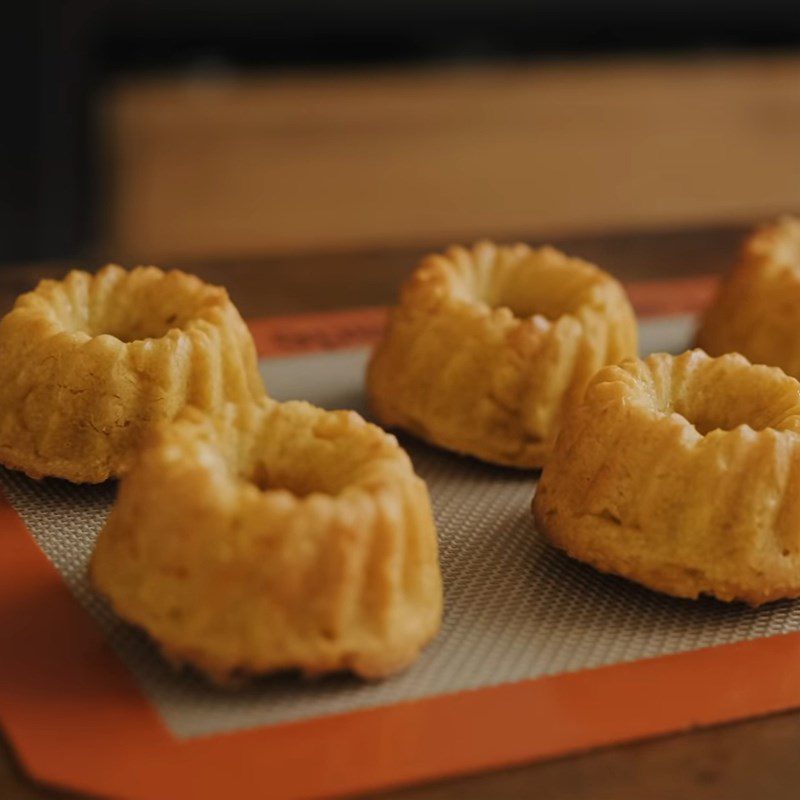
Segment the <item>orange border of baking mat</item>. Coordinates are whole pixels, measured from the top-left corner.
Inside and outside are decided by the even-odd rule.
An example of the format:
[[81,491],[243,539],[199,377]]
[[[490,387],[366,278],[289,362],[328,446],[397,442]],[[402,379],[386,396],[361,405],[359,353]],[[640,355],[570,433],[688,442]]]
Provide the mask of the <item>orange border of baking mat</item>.
[[[274,317],[248,321],[260,356],[291,355],[372,344],[377,340],[386,322],[388,311],[385,307],[370,307],[333,312],[323,312]],[[625,285],[627,292],[640,317],[696,312],[705,307],[709,301],[719,279],[714,274],[679,279],[637,282]]]
[[[800,663],[800,633],[788,634],[364,710],[221,735],[175,740],[89,616],[81,609],[8,502],[0,496],[0,721],[26,771],[38,780],[74,790],[123,798],[197,798],[332,795],[370,790],[521,763],[599,746],[777,711],[800,705],[800,684],[794,675]],[[373,340],[386,318],[383,309],[364,310],[259,321],[252,324],[261,354],[299,352],[360,344]],[[714,279],[704,278],[686,281],[636,284],[628,288],[640,314],[697,310],[708,298]]]

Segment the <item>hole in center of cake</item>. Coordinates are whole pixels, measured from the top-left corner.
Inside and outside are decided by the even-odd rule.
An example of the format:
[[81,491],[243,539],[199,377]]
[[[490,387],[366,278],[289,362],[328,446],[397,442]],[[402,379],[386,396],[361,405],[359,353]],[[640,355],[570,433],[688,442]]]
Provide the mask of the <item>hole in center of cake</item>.
[[765,426],[759,426],[753,425],[751,420],[745,415],[735,415],[727,417],[717,417],[712,413],[704,415],[691,415],[678,411],[679,414],[687,419],[696,429],[703,436],[717,430],[726,431],[730,431],[742,426],[747,425],[755,430],[762,430]]
[[106,302],[91,303],[86,321],[87,331],[92,336],[104,334],[113,336],[126,343],[137,341],[162,338],[174,329],[185,330],[214,300],[213,292],[201,284],[186,285],[173,275],[146,271],[142,272],[134,271],[111,287]]
[[151,315],[143,314],[138,319],[124,320],[117,326],[107,326],[104,330],[96,332],[112,335],[126,343],[148,339],[158,339],[168,334],[170,330],[177,328],[181,329],[185,328],[189,320],[184,317],[177,312],[173,312],[165,315]]
[[567,314],[574,313],[590,300],[595,273],[589,265],[562,256],[554,251],[534,251],[526,258],[515,264],[498,269],[483,293],[483,300],[493,308],[508,308],[518,319],[528,319],[534,316],[541,316],[552,322]]
[[265,492],[282,489],[288,491],[296,497],[305,497],[313,493],[335,494],[335,487],[327,485],[325,481],[321,481],[314,474],[297,471],[290,472],[267,464],[263,461],[259,461],[255,465],[247,479],[261,491]]
[[540,289],[533,290],[529,287],[519,287],[515,283],[501,287],[501,291],[495,291],[490,295],[489,304],[492,308],[508,308],[517,319],[528,319],[534,316],[541,316],[552,322],[558,319],[565,314],[576,311],[581,303],[574,298],[570,298],[571,302],[557,293],[550,294]]
[[788,416],[797,413],[800,396],[800,387],[795,380],[777,371],[766,368],[743,365],[723,371],[696,376],[688,381],[678,396],[674,398],[673,410],[685,418],[704,436],[716,430],[730,431],[742,426],[748,426],[754,430],[779,429]]
[[508,308],[517,319],[525,320],[535,316],[541,316],[552,322],[556,320],[566,312],[560,312],[550,308],[543,308],[542,306],[530,303],[525,303],[522,298],[512,297],[507,298],[501,298],[497,302],[492,304],[492,308]]

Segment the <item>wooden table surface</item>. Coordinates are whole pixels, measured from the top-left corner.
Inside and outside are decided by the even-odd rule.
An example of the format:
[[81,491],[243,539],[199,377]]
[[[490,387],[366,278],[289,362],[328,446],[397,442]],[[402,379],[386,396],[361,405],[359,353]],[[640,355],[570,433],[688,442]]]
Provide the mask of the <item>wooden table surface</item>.
[[[778,800],[797,798],[800,779],[800,710],[760,719],[621,746],[547,762],[383,793],[381,798],[410,799],[534,797],[572,800],[690,798],[768,798]],[[173,265],[190,268],[206,279],[226,284],[245,317],[390,303],[399,283],[425,248],[354,253],[279,257],[243,262],[185,263]],[[720,272],[732,261],[742,227],[720,226],[712,228],[654,233],[614,233],[606,236],[576,237],[555,242],[569,252],[586,256],[625,280]],[[9,800],[73,796],[31,783],[21,772],[7,743],[0,740],[0,799]],[[38,278],[61,275],[70,264],[48,264],[0,267],[0,314],[9,308],[15,295],[33,286]]]

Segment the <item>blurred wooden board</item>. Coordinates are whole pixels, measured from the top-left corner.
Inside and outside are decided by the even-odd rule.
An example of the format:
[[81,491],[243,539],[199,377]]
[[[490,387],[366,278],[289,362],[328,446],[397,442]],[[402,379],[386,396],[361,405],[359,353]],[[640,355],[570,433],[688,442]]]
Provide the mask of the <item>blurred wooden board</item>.
[[114,252],[135,258],[210,257],[327,249],[344,250],[406,243],[558,231],[705,223],[723,219],[748,219],[800,207],[800,163],[796,151],[800,130],[800,56],[561,62],[521,65],[366,70],[342,74],[312,72],[251,76],[136,78],[117,83],[105,96],[102,113],[109,194],[106,225]]

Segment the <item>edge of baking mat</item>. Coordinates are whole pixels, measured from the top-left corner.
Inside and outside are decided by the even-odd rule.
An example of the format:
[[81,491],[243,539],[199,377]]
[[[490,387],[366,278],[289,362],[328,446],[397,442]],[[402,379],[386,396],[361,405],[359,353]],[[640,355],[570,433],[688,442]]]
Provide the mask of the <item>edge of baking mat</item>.
[[[522,763],[600,746],[783,710],[800,705],[800,687],[790,666],[800,664],[800,632],[776,636],[327,717],[186,741],[174,740],[88,615],[77,604],[12,507],[0,495],[0,721],[26,772],[40,781],[80,791],[126,798],[329,795],[365,791]],[[288,354],[346,347],[373,342],[387,319],[385,309],[371,309],[256,320],[251,325],[260,355]],[[714,279],[706,276],[696,279],[639,283],[627,287],[640,316],[699,310],[713,291]]]
[[[272,317],[247,321],[261,357],[280,355],[285,356],[373,344],[379,337],[387,320],[388,310],[384,307],[368,307],[362,308]],[[718,282],[717,275],[703,275],[688,278],[634,282],[625,287],[639,317],[661,316],[699,311],[707,305]]]

